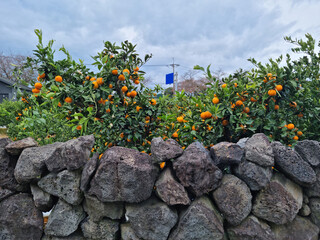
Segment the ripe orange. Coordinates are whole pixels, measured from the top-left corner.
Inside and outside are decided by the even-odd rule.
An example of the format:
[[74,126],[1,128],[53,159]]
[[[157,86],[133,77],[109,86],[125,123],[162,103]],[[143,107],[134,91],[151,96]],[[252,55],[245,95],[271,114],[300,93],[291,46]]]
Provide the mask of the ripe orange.
[[90,78],[90,76],[86,76],[86,78],[84,79],[89,80]]
[[227,126],[229,122],[228,123],[228,119],[227,121],[226,119],[222,121],[222,125],[225,126]]
[[213,104],[218,104],[219,102],[219,98],[215,97],[212,99]]
[[275,110],[279,110],[279,105],[275,105],[274,108]]
[[121,73],[118,77],[118,78],[120,81],[124,81],[125,80],[125,76],[122,74]]
[[39,75],[40,80],[41,79],[45,78],[45,73],[41,73],[43,74]]
[[137,66],[138,67],[134,68],[134,71],[137,72],[139,71],[139,67]]
[[303,132],[302,131],[298,131],[297,134],[298,136],[302,136],[303,134]]
[[272,89],[268,91],[268,95],[271,96],[276,96],[276,91],[273,89]]
[[288,106],[295,108],[297,107],[297,103],[296,102],[292,102],[288,104],[290,105]]
[[222,84],[221,86],[222,88],[226,88],[227,86],[227,84]]
[[161,162],[160,165],[160,167],[162,170],[165,166],[165,162]]
[[111,84],[109,84],[109,88],[113,88],[113,85]]
[[103,78],[100,77],[99,79],[98,77],[96,82],[100,85],[102,85],[104,83]]
[[291,123],[287,125],[287,129],[291,130],[294,129],[294,124]]
[[39,90],[41,90],[42,86],[42,84],[38,82],[36,83],[35,83],[34,87]]
[[135,80],[134,82],[135,84],[139,84],[141,82],[139,80]]
[[97,78],[94,77],[90,78],[90,81],[95,81],[96,79]]
[[134,90],[130,92],[130,97],[134,98],[137,94],[138,93]]
[[246,113],[249,113],[250,112],[250,108],[249,107],[245,107],[243,111]]
[[276,85],[276,90],[278,91],[282,91],[283,87],[282,85]]
[[58,107],[61,107],[62,105],[60,101],[58,104]]
[[112,71],[113,76],[114,75],[118,75],[118,71],[119,70],[115,69],[113,70]]
[[176,132],[175,132],[171,135],[173,136],[171,137],[178,138],[178,133]]
[[234,87],[237,87],[239,85],[236,83],[234,83]]
[[242,106],[243,104],[244,103],[240,100],[237,100],[236,102],[236,106]]
[[293,139],[294,140],[298,140],[300,138],[298,136],[294,136]]
[[302,118],[304,115],[300,112],[297,116],[300,118]]
[[137,112],[141,111],[139,110],[143,108],[139,106],[137,106],[136,109]]
[[56,82],[62,82],[62,80],[63,80],[61,76],[56,76],[55,79]]
[[181,123],[181,122],[185,122],[184,121],[183,117],[177,117],[177,121]]
[[36,88],[34,88],[33,90],[32,88],[32,93],[40,93],[40,90]]
[[151,100],[151,105],[156,105],[156,100],[154,99]]
[[105,112],[110,113],[111,110],[109,108],[105,110],[107,111]]
[[65,102],[70,103],[72,102],[72,99],[70,97],[66,97],[65,100]]
[[98,85],[97,81],[93,81],[92,84],[94,85],[93,88],[96,89],[99,87],[99,83]]
[[127,73],[130,74],[130,71],[128,69],[124,69],[123,72],[123,73]]
[[257,100],[252,97],[250,99],[251,102],[257,102]]
[[79,124],[76,128],[77,130],[81,130],[82,128],[81,124],[80,126]]
[[128,91],[128,90],[127,86],[123,86],[121,89],[123,93],[124,91],[124,93]]

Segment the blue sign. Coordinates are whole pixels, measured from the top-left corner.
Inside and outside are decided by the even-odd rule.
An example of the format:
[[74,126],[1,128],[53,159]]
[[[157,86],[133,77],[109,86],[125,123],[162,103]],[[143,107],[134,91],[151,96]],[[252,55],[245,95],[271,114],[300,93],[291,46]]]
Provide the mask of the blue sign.
[[168,74],[166,74],[166,84],[173,84],[174,82],[174,74],[172,73]]

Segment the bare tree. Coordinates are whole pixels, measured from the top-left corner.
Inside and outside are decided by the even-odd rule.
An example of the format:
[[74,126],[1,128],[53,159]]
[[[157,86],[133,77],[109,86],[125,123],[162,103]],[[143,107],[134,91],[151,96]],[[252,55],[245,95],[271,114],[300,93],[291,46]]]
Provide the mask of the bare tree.
[[19,77],[25,81],[25,82],[29,82],[36,77],[36,75],[32,68],[27,68],[23,67],[25,62],[26,62],[28,57],[26,56],[19,55],[15,55],[11,54],[12,55],[6,55],[1,52],[0,53],[0,77],[2,77],[13,81],[17,81],[17,78],[15,74],[14,75],[15,70],[21,73]]
[[200,92],[206,89],[208,87],[205,85],[208,81],[209,83],[209,80],[203,77],[202,78],[198,78],[195,76],[199,73],[198,72],[193,70],[188,70],[182,77],[182,81],[178,82],[178,91],[182,91],[183,90],[187,93],[192,94],[190,93],[195,93]]

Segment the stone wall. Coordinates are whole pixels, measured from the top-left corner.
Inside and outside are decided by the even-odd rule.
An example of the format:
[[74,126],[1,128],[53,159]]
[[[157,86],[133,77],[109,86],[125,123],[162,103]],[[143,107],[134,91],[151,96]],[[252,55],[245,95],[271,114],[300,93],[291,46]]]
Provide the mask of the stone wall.
[[[66,142],[40,146],[31,138],[13,142],[8,139],[0,139],[0,239],[85,239],[162,240],[221,239],[240,240],[244,239],[265,240],[314,240],[318,239],[320,223],[320,143],[309,140],[299,141],[294,150],[276,142],[271,143],[264,134],[256,134],[248,139],[242,139],[237,144],[224,142],[218,144],[207,150],[200,142],[194,142],[183,150],[175,140],[158,138],[153,139],[151,143],[151,156],[134,150],[121,147],[113,147],[107,150],[100,159],[97,154],[90,157],[91,149],[94,143],[94,136],[86,136]],[[42,212],[52,210],[45,227]]]

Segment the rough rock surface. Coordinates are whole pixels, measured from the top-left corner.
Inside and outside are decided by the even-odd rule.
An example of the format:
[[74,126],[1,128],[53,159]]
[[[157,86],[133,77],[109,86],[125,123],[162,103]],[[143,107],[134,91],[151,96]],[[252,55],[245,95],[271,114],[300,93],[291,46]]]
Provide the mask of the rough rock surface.
[[44,230],[46,235],[50,235],[54,236],[63,237],[68,236],[77,230],[78,228],[79,223],[85,218],[85,213],[81,205],[74,206],[67,203],[60,199],[53,209],[49,216],[48,221]]
[[8,197],[13,196],[11,195],[15,194],[15,192],[11,190],[0,187],[0,202]]
[[90,153],[95,141],[93,135],[88,135],[86,136],[82,136],[76,139],[72,139],[60,145],[54,152],[50,157],[45,160],[45,163],[49,171],[58,172],[62,170],[66,169],[71,171],[76,170],[82,167],[86,164],[89,159]]
[[9,197],[4,200],[0,202],[0,239],[20,239],[37,240],[41,238],[43,231],[43,219],[41,211],[34,206],[32,198],[30,194],[25,193],[21,193]]
[[210,153],[215,165],[221,168],[230,165],[238,164],[240,163],[244,153],[244,151],[238,144],[227,142],[221,142],[217,144],[210,148]]
[[194,142],[188,146],[182,155],[176,159],[173,163],[173,167],[178,178],[181,184],[189,190],[198,197],[215,189],[218,187],[222,178],[222,173],[220,169],[214,164],[208,152],[200,142]]
[[225,217],[228,222],[232,225],[238,225],[250,214],[252,206],[251,199],[252,201],[252,196],[250,190],[246,184],[241,180],[235,176],[230,174],[227,174],[223,176],[221,185],[213,192],[213,198],[218,207],[220,211]]
[[227,229],[228,235],[230,240],[276,240],[276,238],[274,234],[271,230],[269,225],[261,220],[252,215],[246,218],[240,225],[233,227],[231,227]]
[[310,216],[313,223],[319,228],[320,228],[320,198],[310,198],[309,206],[311,211],[311,212]]
[[43,236],[41,239],[42,240],[86,240],[86,239],[83,235],[81,230],[78,230],[66,237],[60,237],[44,235]]
[[48,193],[53,195],[59,197],[69,203],[75,205],[77,205],[81,203],[83,199],[83,195],[80,189],[80,183],[81,173],[78,171],[71,171],[65,170],[58,173],[50,173],[44,177],[38,182],[38,186],[43,190]]
[[299,215],[304,217],[309,216],[311,212],[310,207],[306,204],[304,202],[300,210],[299,211],[298,215],[299,213]]
[[107,202],[109,203],[99,201],[95,196],[91,196],[87,194],[85,194],[85,199],[83,203],[83,207],[85,211],[86,212],[87,212],[91,220],[95,222],[102,220],[102,218],[107,217],[111,219],[121,219],[124,213],[124,204],[121,202]]
[[12,142],[5,147],[7,152],[12,155],[20,155],[23,150],[30,147],[34,147],[38,146],[38,144],[33,138],[29,137],[24,139],[23,139],[13,142]]
[[61,144],[57,142],[58,143],[49,144],[44,146],[38,147],[31,147],[24,149],[20,155],[18,160],[14,171],[14,175],[16,179],[19,183],[28,183],[34,180],[37,180],[41,178],[46,169],[45,161],[52,156],[52,155]]
[[119,222],[115,221],[116,220],[104,219],[102,220],[97,223],[92,221],[90,218],[86,218],[81,224],[81,227],[83,234],[86,239],[94,239],[113,240],[117,240],[118,233],[119,229]]
[[178,157],[183,154],[183,150],[181,147],[178,143],[178,142],[173,139],[169,138],[169,139],[165,141],[160,137],[158,137],[151,140],[151,147],[152,159],[154,163],[159,163],[168,160]]
[[171,230],[178,220],[178,216],[176,211],[171,209],[164,203],[157,199],[153,197],[142,203],[138,204],[130,204],[126,205],[126,215],[133,230],[138,237],[142,239],[155,240],[166,240]]
[[95,153],[86,164],[83,169],[82,172],[80,187],[81,191],[86,192],[90,186],[90,182],[98,166],[99,162],[98,157],[99,159],[99,153]]
[[295,240],[318,240],[319,228],[306,218],[305,218],[298,216],[291,222],[283,225],[272,225],[272,227],[271,228],[275,235],[277,240],[286,240],[290,239]]
[[308,197],[320,197],[320,168],[318,167],[314,168],[314,169],[316,176],[316,181],[312,184],[305,188],[304,187],[305,192]]
[[53,197],[49,194],[45,192],[36,185],[32,184],[31,186],[30,184],[32,194],[33,196],[34,203],[37,208],[43,212],[46,212],[53,208]]
[[166,168],[160,175],[155,185],[156,187],[156,192],[160,199],[169,205],[174,205],[179,204],[184,205],[188,205],[190,204],[190,200],[186,191],[182,185],[174,179],[170,168]]
[[148,199],[151,195],[155,181],[157,177],[158,169],[152,164],[151,157],[147,154],[138,152],[137,150],[120,147],[112,147],[106,151],[102,157],[98,168],[91,182],[90,188],[88,194],[97,196],[100,201],[107,202],[124,201],[133,203],[142,201]]
[[221,216],[215,208],[210,201],[208,197],[202,196],[204,197],[199,198],[192,202],[192,203],[186,211],[181,214],[178,224],[169,236],[169,240],[184,240],[188,239],[201,240],[220,240],[224,239],[224,235],[223,220]]
[[267,167],[270,166],[270,167],[274,165],[274,156],[270,141],[268,139],[263,133],[257,133],[247,140],[245,146],[245,156],[246,160],[253,162],[259,165]]
[[272,145],[275,157],[275,164],[277,168],[292,180],[300,185],[308,187],[316,181],[316,174],[312,168],[307,162],[303,160],[299,154],[290,148],[286,147],[282,143],[275,141]]
[[284,224],[289,222],[293,220],[298,212],[302,205],[303,200],[302,189],[298,185],[286,178],[280,173],[274,173],[270,183],[267,186],[267,187],[259,192],[256,197],[253,206],[253,214],[258,217],[265,220],[272,222],[276,224]]
[[5,149],[6,146],[12,142],[9,138],[1,138],[0,141],[0,187],[1,187],[9,189],[13,191],[25,191],[27,188],[27,186],[23,184],[19,184],[16,180],[14,176],[14,169],[16,165],[17,160],[16,157],[13,157],[9,155]]
[[245,148],[245,145],[247,141],[249,138],[247,137],[245,138],[241,138],[237,143],[242,149]]
[[234,174],[242,180],[248,185],[251,190],[255,191],[259,190],[263,188],[269,183],[272,176],[272,168],[270,167],[263,167],[259,165],[249,161],[243,159],[241,163],[233,168],[234,172]]
[[294,148],[297,153],[307,162],[312,166],[316,167],[320,165],[320,144],[318,141],[310,140],[304,140],[302,141],[298,141]]
[[124,223],[120,225],[121,236],[121,240],[140,240],[140,238],[138,238],[131,227],[132,226],[128,223]]

